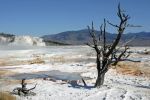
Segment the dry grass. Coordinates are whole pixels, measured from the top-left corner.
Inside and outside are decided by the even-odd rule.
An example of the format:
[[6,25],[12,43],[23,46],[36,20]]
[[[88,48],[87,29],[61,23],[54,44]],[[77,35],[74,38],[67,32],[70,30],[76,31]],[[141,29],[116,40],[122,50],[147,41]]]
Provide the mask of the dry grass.
[[0,100],[16,100],[16,97],[6,92],[0,92]]
[[122,75],[127,75],[138,76],[143,74],[143,73],[139,67],[140,65],[140,63],[126,62],[120,62],[122,63],[118,63],[118,66],[117,64],[116,69],[117,73],[124,74]]
[[6,60],[0,59],[0,66],[6,66],[7,64]]
[[117,63],[119,64],[115,67],[118,74],[119,73],[125,75],[140,76],[150,77],[150,70],[149,63],[147,64],[144,62],[119,62],[121,63]]
[[19,63],[14,61],[13,62],[12,58],[0,58],[0,66],[14,66],[12,65]]
[[44,64],[45,62],[42,58],[38,57],[32,60],[26,61],[30,64]]
[[60,63],[65,63],[66,62],[66,58],[65,60],[64,56],[54,56],[50,57],[50,62],[54,62],[57,63],[55,62]]
[[12,75],[16,73],[9,70],[0,70],[0,78],[1,76]]
[[29,60],[16,60],[4,59],[0,59],[0,65],[1,67],[10,66],[22,65],[29,64],[42,64],[46,62],[42,59],[43,58],[37,57],[36,58]]
[[141,64],[140,68],[144,76],[146,76],[150,78],[150,62],[145,62]]
[[8,71],[4,70],[0,70],[0,76],[4,75],[8,73]]

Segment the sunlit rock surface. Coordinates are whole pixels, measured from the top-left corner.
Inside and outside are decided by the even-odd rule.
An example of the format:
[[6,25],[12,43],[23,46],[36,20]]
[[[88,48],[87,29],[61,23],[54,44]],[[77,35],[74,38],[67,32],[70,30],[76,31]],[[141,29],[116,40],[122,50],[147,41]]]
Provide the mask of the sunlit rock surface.
[[26,36],[6,36],[8,37],[4,36],[0,36],[0,44],[4,45],[8,44],[9,45],[19,45],[23,46],[21,45],[30,46],[45,46],[45,42],[43,42],[43,39],[38,37]]

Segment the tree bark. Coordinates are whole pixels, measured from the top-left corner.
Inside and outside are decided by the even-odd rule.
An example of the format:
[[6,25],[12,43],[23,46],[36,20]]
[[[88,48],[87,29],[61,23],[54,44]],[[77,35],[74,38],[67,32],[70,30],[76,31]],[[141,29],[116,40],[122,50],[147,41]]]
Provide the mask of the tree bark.
[[[115,64],[117,64],[119,60],[123,57],[129,57],[125,55],[126,51],[128,48],[129,47],[125,46],[125,50],[120,54],[118,56],[117,52],[118,52],[117,48],[116,48],[119,43],[120,40],[124,31],[128,26],[127,22],[129,21],[127,20],[131,18],[123,12],[120,7],[120,3],[118,6],[118,10],[117,14],[120,20],[120,23],[117,25],[115,25],[109,22],[108,23],[113,26],[117,28],[117,31],[118,33],[115,40],[111,44],[107,44],[106,37],[106,30],[105,32],[106,26],[106,22],[104,18],[104,24],[101,25],[100,29],[100,33],[98,38],[97,39],[97,35],[94,29],[93,22],[92,23],[91,30],[89,26],[88,27],[89,32],[92,39],[92,43],[88,44],[91,47],[95,49],[97,56],[96,62],[97,66],[98,75],[96,80],[95,87],[100,87],[102,84],[103,86],[105,74],[108,70],[110,65],[114,63]],[[99,45],[100,45],[102,44],[102,45],[100,48]]]
[[98,70],[98,75],[96,80],[95,87],[99,87],[103,85],[104,82],[105,72],[104,73],[100,73]]

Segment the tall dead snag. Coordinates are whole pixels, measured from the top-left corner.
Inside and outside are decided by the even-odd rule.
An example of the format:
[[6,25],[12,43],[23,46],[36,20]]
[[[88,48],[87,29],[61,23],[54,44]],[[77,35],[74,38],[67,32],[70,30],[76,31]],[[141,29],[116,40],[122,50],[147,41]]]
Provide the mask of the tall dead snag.
[[[128,25],[127,23],[130,18],[130,17],[123,12],[120,7],[120,3],[118,6],[118,10],[117,15],[118,16],[120,21],[118,25],[113,24],[109,22],[104,19],[104,23],[102,24],[100,28],[100,33],[98,37],[94,30],[93,21],[91,27],[88,26],[88,28],[90,35],[92,39],[92,43],[88,43],[87,45],[91,47],[96,51],[97,57],[96,56],[97,69],[98,75],[96,80],[95,87],[100,87],[104,82],[104,78],[105,74],[108,70],[110,65],[112,64],[115,65],[124,57],[128,57],[128,55],[126,55],[126,51],[130,48],[126,45],[124,45],[124,50],[120,50],[119,46],[118,48],[117,46],[119,42],[124,31]],[[112,44],[108,44],[107,42],[106,31],[106,23],[107,23],[116,28],[117,28],[117,34],[116,38]]]

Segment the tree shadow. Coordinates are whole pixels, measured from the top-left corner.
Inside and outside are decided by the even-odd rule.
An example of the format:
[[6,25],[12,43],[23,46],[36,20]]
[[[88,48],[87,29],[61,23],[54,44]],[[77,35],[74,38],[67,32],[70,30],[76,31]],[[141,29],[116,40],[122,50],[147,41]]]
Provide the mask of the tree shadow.
[[136,85],[136,87],[148,89],[150,89],[150,86],[140,86]]
[[150,89],[150,86],[139,85],[135,84],[131,84],[123,82],[114,82],[117,83],[127,85],[137,87],[139,88]]
[[71,85],[67,87],[79,88],[78,89],[80,88],[89,89],[89,90],[96,87],[93,86],[81,85],[76,82],[70,82],[69,84]]
[[150,86],[139,85],[133,84],[135,85],[131,84],[124,83],[124,84],[134,86],[140,88],[150,89]]

